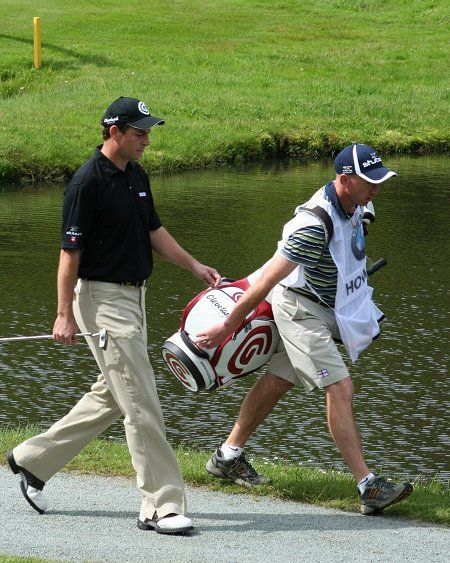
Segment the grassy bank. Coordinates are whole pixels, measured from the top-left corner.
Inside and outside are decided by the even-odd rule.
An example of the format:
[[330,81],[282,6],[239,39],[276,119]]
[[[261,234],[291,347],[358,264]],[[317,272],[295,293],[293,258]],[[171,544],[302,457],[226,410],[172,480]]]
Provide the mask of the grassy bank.
[[[256,469],[270,477],[272,481],[271,486],[261,486],[251,489],[244,489],[232,483],[212,477],[205,471],[204,466],[211,453],[198,451],[191,448],[179,448],[176,452],[179,465],[186,482],[194,486],[202,486],[232,494],[247,493],[263,496],[270,496],[351,511],[359,511],[359,505],[354,482],[350,475],[332,471],[324,472],[295,465],[275,462],[267,463],[257,459],[252,460]],[[450,526],[450,491],[448,486],[435,482],[425,482],[418,478],[415,483],[415,489],[412,495],[405,501],[388,509],[390,515]],[[136,477],[131,464],[127,447],[125,442],[100,439],[93,442],[75,458],[64,470],[111,476]],[[39,432],[34,426],[16,430],[0,428],[0,463],[6,463],[5,453],[25,439]]]
[[46,559],[24,557],[5,555],[1,555],[0,553],[0,562],[3,563],[53,563],[49,560],[44,560]]
[[[109,0],[107,9],[92,2],[3,0],[0,42],[0,182],[56,180],[69,176],[100,142],[100,117],[107,104],[121,94],[143,98],[156,115],[166,118],[166,125],[155,132],[152,147],[142,162],[154,171],[200,167],[283,156],[294,157],[328,154],[355,140],[372,144],[384,152],[447,152],[449,148],[448,81],[449,70],[448,39],[449,6],[445,0],[313,0],[309,2],[266,0],[213,0],[153,1],[149,3]],[[33,70],[33,16],[41,17],[43,67]]]

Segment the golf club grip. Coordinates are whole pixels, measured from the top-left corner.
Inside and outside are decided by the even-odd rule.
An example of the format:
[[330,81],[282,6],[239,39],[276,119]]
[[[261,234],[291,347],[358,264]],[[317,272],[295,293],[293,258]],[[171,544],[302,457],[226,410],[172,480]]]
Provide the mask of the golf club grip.
[[382,267],[386,265],[387,265],[387,261],[383,258],[380,259],[373,263],[372,267],[367,271],[368,276],[370,276],[377,271]]

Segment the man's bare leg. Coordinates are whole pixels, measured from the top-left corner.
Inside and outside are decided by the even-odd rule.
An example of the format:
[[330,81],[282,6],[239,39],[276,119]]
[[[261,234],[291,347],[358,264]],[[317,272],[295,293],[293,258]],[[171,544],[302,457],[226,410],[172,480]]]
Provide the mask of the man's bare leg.
[[334,441],[350,470],[358,482],[370,473],[363,454],[360,435],[354,419],[352,407],[353,393],[353,384],[351,378],[348,377],[325,388],[325,392],[327,405],[327,414],[329,430]]
[[206,465],[206,470],[217,477],[229,479],[242,486],[251,487],[257,485],[264,485],[270,483],[270,479],[258,473],[245,458],[243,450],[248,439],[261,422],[268,416],[282,396],[291,388],[292,384],[278,377],[271,373],[267,373],[256,382],[247,394],[241,406],[238,418],[231,432],[226,441],[213,455]]
[[254,431],[265,419],[271,412],[280,399],[293,385],[289,382],[280,378],[273,374],[268,372],[256,382],[247,394],[241,406],[238,418],[234,426],[225,443],[232,446],[244,448],[247,441]]

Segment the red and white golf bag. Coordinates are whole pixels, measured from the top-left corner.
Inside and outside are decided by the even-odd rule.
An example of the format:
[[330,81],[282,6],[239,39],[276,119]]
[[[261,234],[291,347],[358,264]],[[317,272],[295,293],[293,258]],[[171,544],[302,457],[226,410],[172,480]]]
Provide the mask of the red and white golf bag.
[[248,315],[237,331],[216,348],[210,349],[203,349],[194,344],[190,337],[194,338],[196,334],[223,320],[228,316],[238,300],[249,286],[248,278],[235,281],[223,281],[218,287],[206,289],[191,300],[183,311],[180,330],[165,341],[162,350],[162,356],[169,369],[187,389],[196,392],[203,390],[213,390],[228,384],[234,380],[257,370],[269,361],[279,342],[279,333],[274,321],[271,306],[268,302],[264,301]]

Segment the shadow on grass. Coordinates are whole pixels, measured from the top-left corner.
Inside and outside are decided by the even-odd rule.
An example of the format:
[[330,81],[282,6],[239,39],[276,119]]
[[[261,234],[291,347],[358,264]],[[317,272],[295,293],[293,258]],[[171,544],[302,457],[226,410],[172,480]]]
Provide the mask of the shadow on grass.
[[[49,43],[43,42],[42,44],[42,48],[74,58],[81,64],[94,64],[99,67],[114,66],[114,63],[106,57],[96,54],[83,54],[75,50],[70,49]],[[6,39],[17,42],[27,44],[33,47],[34,39],[28,39],[7,34],[0,33],[0,39]],[[55,67],[54,63],[51,67]]]

